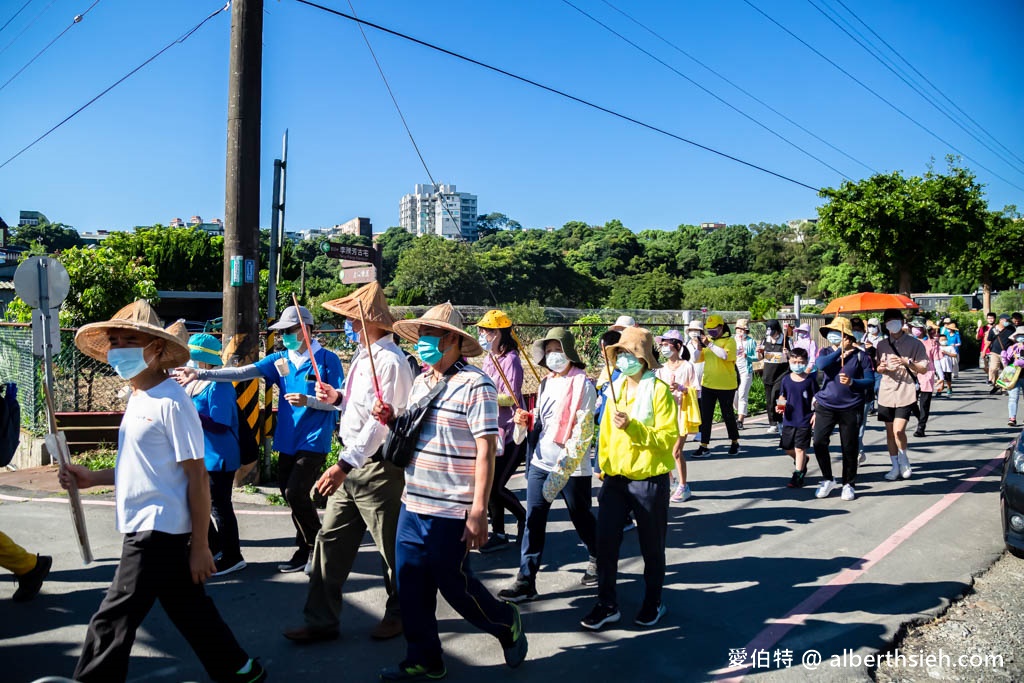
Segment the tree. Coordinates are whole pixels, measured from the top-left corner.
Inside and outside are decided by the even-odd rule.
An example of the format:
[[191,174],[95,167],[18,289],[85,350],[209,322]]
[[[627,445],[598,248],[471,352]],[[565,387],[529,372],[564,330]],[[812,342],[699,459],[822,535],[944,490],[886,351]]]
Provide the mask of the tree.
[[678,309],[681,301],[682,295],[678,279],[668,274],[663,268],[655,271],[633,275],[619,276],[613,285],[606,305],[611,308],[639,309]]
[[478,236],[481,238],[491,235],[503,230],[517,231],[522,230],[522,226],[519,222],[512,219],[502,213],[494,212],[477,217],[477,224]]
[[950,254],[946,260],[950,270],[961,278],[970,278],[971,292],[975,284],[980,284],[983,290],[983,308],[985,312],[992,311],[991,293],[993,289],[1010,286],[1024,279],[1024,263],[1020,258],[1020,250],[1024,240],[1024,221],[1016,206],[1005,206],[1002,212],[987,212],[980,234],[972,235],[965,248]]
[[930,169],[922,176],[906,178],[899,172],[879,174],[858,182],[846,181],[838,189],[826,188],[819,193],[828,202],[819,208],[819,229],[830,239],[839,244],[844,254],[855,254],[876,270],[895,278],[899,292],[910,295],[915,283],[924,282],[930,263],[965,250],[969,241],[983,230],[986,214],[981,188],[970,171],[956,165],[957,159],[949,156],[947,174],[939,174]]
[[391,283],[394,277],[401,254],[413,244],[416,237],[402,227],[392,226],[384,234],[377,238],[377,242],[381,249],[382,269],[381,282],[387,285]]
[[104,247],[111,249],[131,259],[139,259],[153,268],[158,289],[180,291],[218,291],[222,290],[223,256],[223,236],[214,236],[196,227],[166,227],[158,224],[151,227],[138,228],[133,232],[119,232],[111,234],[103,243]]
[[417,238],[411,247],[404,251],[399,260],[392,286],[398,292],[417,292],[416,300],[409,302],[405,296],[401,298],[411,304],[436,304],[449,301],[455,304],[472,304],[487,301],[487,291],[483,284],[480,272],[470,250],[467,245],[432,235],[426,235]]
[[29,247],[34,243],[38,243],[43,246],[45,253],[55,253],[67,249],[84,245],[84,242],[77,231],[71,226],[60,223],[41,222],[35,226],[29,225],[17,227],[11,241],[12,245]]
[[698,249],[701,268],[717,275],[746,272],[749,265],[749,255],[748,250],[751,238],[750,233],[746,226],[734,225],[712,231],[701,243]]

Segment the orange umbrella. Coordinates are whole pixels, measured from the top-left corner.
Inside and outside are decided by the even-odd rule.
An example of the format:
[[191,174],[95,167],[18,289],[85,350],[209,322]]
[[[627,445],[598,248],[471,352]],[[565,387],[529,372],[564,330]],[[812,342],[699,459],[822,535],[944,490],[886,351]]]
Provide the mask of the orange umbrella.
[[916,309],[920,307],[911,299],[903,295],[871,292],[864,292],[838,298],[831,301],[824,310],[822,314],[830,314],[881,311],[892,308],[899,309]]

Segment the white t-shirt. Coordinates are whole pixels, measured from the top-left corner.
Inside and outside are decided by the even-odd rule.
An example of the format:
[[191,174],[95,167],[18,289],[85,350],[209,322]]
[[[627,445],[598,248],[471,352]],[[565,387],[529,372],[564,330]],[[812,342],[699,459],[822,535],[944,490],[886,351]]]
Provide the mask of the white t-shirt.
[[[554,470],[558,461],[565,449],[554,442],[560,416],[555,414],[555,409],[560,398],[570,390],[571,378],[558,376],[544,379],[544,387],[538,398],[536,412],[542,423],[542,430],[537,448],[530,464],[550,473]],[[593,383],[584,380],[583,394],[578,409],[593,414],[596,407],[597,393]],[[572,476],[592,476],[592,467],[589,457],[584,457],[581,463]]]
[[118,452],[115,468],[116,517],[118,530],[122,533],[157,531],[173,534],[183,534],[192,531],[187,491],[188,482],[182,461],[204,459],[203,429],[196,409],[182,387],[170,378],[150,389],[133,391],[120,424]]

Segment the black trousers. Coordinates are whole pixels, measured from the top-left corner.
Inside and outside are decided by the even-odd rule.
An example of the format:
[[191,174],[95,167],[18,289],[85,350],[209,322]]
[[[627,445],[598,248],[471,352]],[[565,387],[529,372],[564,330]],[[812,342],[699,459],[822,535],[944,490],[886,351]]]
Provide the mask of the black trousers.
[[930,413],[930,408],[933,396],[933,392],[920,391],[918,395],[918,405],[919,409],[918,420],[918,430],[925,431]]
[[527,447],[527,442],[517,445],[511,440],[505,444],[504,453],[495,459],[494,477],[488,507],[493,532],[503,534],[505,530],[504,517],[505,510],[509,511],[516,519],[520,535],[525,525],[526,515],[525,508],[514,493],[507,486],[508,482],[524,460]]
[[209,473],[211,496],[211,521],[209,533],[209,540],[211,551],[215,556],[220,551],[227,560],[241,560],[241,556],[238,524],[233,508],[231,498],[235,471],[214,471]]
[[715,404],[720,406],[723,419],[725,423],[730,440],[737,442],[739,438],[736,415],[733,403],[736,389],[724,390],[713,389],[702,387],[699,402],[701,421],[700,431],[702,444],[709,443],[713,423]]
[[321,524],[320,520],[309,494],[319,476],[327,455],[308,451],[298,451],[295,455],[279,453],[278,467],[279,471],[279,488],[291,510],[291,517],[296,530],[296,546],[312,552]]
[[670,489],[670,476],[668,473],[642,480],[632,480],[619,476],[606,476],[598,495],[597,544],[598,598],[602,605],[617,607],[616,583],[619,553],[623,537],[623,529],[631,511],[635,518],[640,548],[644,561],[644,578],[645,592],[643,602],[644,607],[653,607],[661,602],[666,563],[665,555]]
[[815,423],[813,429],[813,448],[823,479],[833,479],[832,465],[829,452],[829,444],[833,429],[838,425],[842,454],[843,470],[841,484],[854,484],[857,472],[859,451],[859,429],[863,404],[843,410],[834,410],[818,404],[815,409]]
[[122,555],[113,580],[97,612],[90,621],[82,652],[73,677],[81,683],[114,683],[127,680],[130,653],[137,630],[157,599],[175,626],[188,642],[213,680],[226,681],[249,660],[202,586],[192,582],[189,561],[189,534],[173,534],[152,531],[126,534],[123,543]]

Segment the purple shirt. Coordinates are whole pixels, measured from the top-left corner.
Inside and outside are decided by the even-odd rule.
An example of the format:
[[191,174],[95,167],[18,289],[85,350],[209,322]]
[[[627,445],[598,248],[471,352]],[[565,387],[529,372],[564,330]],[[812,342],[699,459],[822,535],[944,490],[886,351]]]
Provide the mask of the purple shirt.
[[[517,402],[523,407],[522,387],[524,375],[522,364],[517,351],[513,350],[499,356],[493,356],[489,354],[485,359],[482,368],[485,374],[492,379],[498,394],[510,394],[509,390],[491,359],[496,357],[499,364],[513,390],[512,394]],[[515,406],[499,407],[498,416],[498,425],[502,443],[506,442],[512,438],[513,426],[512,420],[514,415]]]
[[791,373],[787,373],[781,380],[780,395],[784,396],[787,402],[783,416],[783,426],[809,428],[812,414],[812,401],[817,391],[817,383],[814,375],[806,375],[804,380],[799,382],[794,380]]

